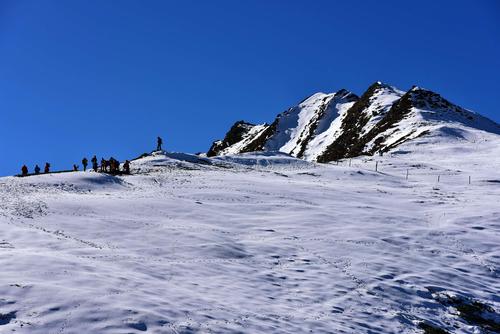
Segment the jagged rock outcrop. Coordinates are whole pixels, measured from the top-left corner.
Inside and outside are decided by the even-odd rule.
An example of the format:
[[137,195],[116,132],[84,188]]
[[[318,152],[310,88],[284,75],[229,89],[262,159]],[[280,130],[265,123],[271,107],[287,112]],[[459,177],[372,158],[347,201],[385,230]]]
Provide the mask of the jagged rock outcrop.
[[377,81],[369,87],[366,92],[359,97],[344,89],[331,94],[317,93],[307,98],[297,105],[278,115],[273,123],[256,125],[240,121],[234,124],[223,140],[215,141],[207,154],[208,156],[234,154],[256,151],[278,151],[311,161],[325,162],[362,155],[388,151],[407,141],[427,134],[447,124],[459,124],[500,134],[500,126],[491,120],[453,104],[434,92],[417,87],[405,92]]

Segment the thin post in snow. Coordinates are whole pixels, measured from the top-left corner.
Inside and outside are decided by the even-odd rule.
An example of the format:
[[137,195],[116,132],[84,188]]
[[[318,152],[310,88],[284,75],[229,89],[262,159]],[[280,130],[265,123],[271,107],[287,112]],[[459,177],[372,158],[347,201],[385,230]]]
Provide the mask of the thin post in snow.
[[440,181],[440,175],[438,175],[437,180],[438,184]]
[[471,176],[469,176],[468,179],[468,183],[470,186],[471,182]]
[[408,168],[406,171],[406,180],[408,180],[409,172]]
[[349,167],[351,167],[351,159],[349,159]]
[[378,161],[376,161],[375,171],[378,172]]

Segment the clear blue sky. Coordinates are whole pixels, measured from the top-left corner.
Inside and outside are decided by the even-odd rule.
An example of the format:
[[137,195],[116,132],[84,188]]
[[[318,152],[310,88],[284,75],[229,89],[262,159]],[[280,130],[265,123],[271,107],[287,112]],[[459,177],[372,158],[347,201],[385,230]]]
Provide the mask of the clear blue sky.
[[154,149],[156,135],[163,135],[168,150],[189,152],[206,151],[213,140],[222,137],[233,122],[242,119],[253,122],[271,122],[276,114],[316,91],[332,92],[344,87],[360,95],[372,82],[380,80],[406,90],[414,84],[434,90],[456,103],[500,122],[500,1],[483,1],[294,1],[288,0],[214,1],[118,1],[96,0],[48,1],[0,0],[0,175],[17,173],[24,162],[32,169],[35,163],[51,162],[55,169],[67,169],[84,156],[96,155],[124,159]]

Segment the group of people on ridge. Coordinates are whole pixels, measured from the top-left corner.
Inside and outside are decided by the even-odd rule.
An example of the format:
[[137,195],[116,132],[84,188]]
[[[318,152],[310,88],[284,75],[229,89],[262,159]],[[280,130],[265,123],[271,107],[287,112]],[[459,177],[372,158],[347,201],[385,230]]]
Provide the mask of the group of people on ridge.
[[[95,173],[99,171],[103,173],[120,174],[118,173],[130,174],[130,161],[126,159],[122,166],[122,170],[120,170],[120,162],[112,157],[107,160],[102,157],[100,167],[98,164],[98,160],[95,154],[90,161],[92,164],[92,169]],[[86,171],[89,163],[88,159],[85,156],[82,160],[83,171]],[[163,142],[162,138],[158,136],[157,139],[157,151],[161,151]],[[28,168],[25,164],[21,167],[22,176],[28,176],[29,172]],[[50,165],[47,161],[44,168],[44,173],[50,173]],[[41,169],[37,164],[34,168],[34,174],[40,174]],[[79,166],[74,163],[73,167],[73,171],[79,171]]]
[[[101,166],[98,165],[98,161],[96,155],[94,155],[91,160],[92,166],[92,170],[95,172],[101,172],[106,173],[117,174],[121,173],[130,174],[130,161],[126,159],[124,163],[120,172],[120,162],[111,156],[108,160],[101,158]],[[83,170],[86,171],[88,164],[88,160],[85,156],[82,160]]]
[[[22,173],[23,176],[27,176],[29,171],[28,172],[28,167],[25,165],[23,165],[21,169]],[[49,173],[50,171],[50,163],[47,162],[45,165],[44,169],[44,173]],[[34,174],[40,174],[41,170],[37,163],[34,168]]]
[[[130,161],[128,160],[125,161],[122,166],[122,170],[120,170],[120,162],[112,157],[109,160],[101,159],[101,164],[99,167],[97,158],[95,154],[91,160],[92,164],[92,168],[95,173],[99,171],[105,173],[117,174],[121,173],[130,174]],[[21,169],[21,176],[28,176],[29,172],[27,165],[23,165]],[[88,166],[88,159],[84,157],[82,160],[83,171],[86,171]],[[34,171],[34,175],[40,174],[41,170],[39,166],[35,164]],[[44,173],[50,173],[50,163],[46,163],[44,169]],[[79,171],[79,166],[74,163],[73,167],[73,171]]]

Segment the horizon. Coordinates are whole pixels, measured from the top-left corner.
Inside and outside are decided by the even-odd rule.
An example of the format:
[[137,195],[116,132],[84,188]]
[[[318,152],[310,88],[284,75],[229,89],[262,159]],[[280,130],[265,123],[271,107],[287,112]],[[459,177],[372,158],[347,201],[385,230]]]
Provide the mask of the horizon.
[[180,152],[206,152],[214,140],[222,139],[231,125],[239,120],[255,123],[270,122],[278,114],[316,92],[330,93],[344,88],[360,96],[373,82],[380,81],[405,91],[416,85],[438,93],[451,102],[500,123],[500,115],[494,99],[500,88],[500,46],[497,42],[500,31],[500,3],[493,1],[479,1],[473,4],[463,1],[421,2],[417,5],[390,1],[379,3],[356,1],[351,3],[260,1],[244,4],[220,0],[214,2],[189,1],[181,3],[153,1],[144,5],[131,1],[101,3],[96,1],[59,2],[5,1],[0,4],[0,107],[2,112],[0,176],[18,174],[23,163],[31,170],[49,161],[54,170],[70,169],[73,164],[81,165],[82,158],[115,156],[122,161],[154,150],[158,134],[163,138],[166,150]]

